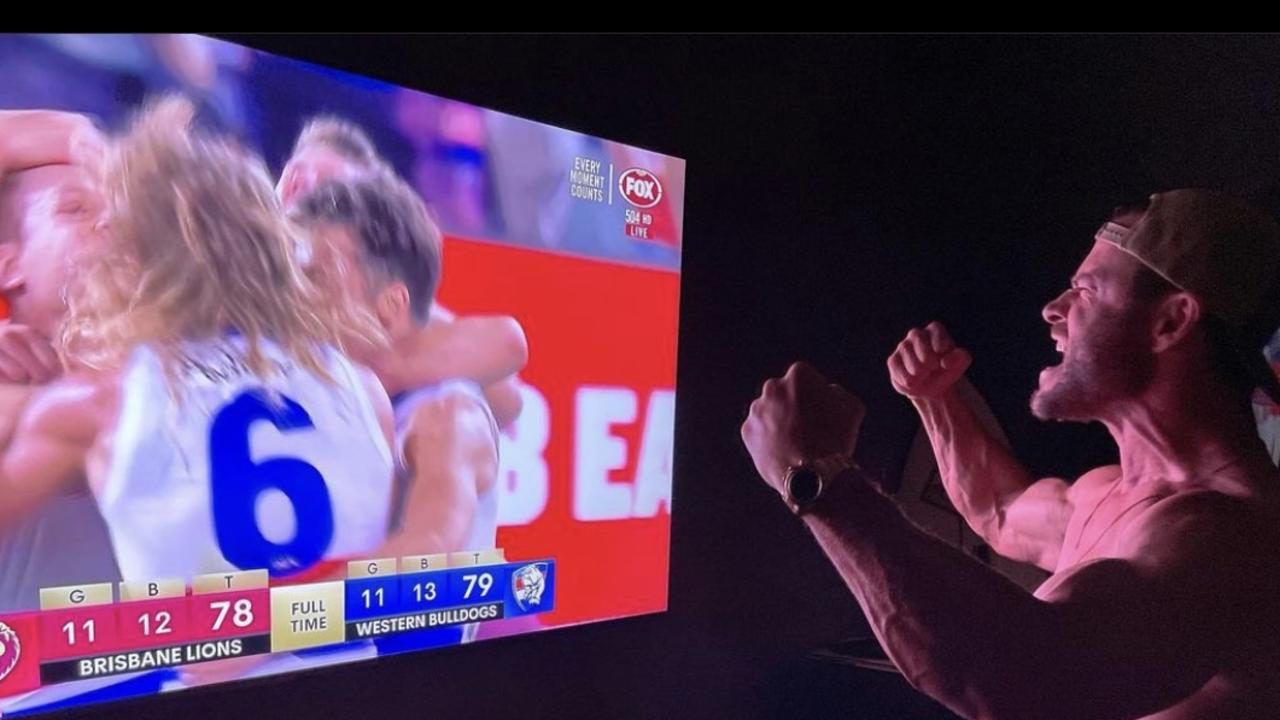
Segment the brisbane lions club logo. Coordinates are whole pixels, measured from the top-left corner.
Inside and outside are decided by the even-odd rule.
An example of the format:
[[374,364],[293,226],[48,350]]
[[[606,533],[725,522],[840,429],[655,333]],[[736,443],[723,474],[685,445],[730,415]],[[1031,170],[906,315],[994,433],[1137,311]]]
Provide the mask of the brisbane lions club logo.
[[513,594],[517,604],[523,612],[531,607],[539,605],[546,587],[546,580],[548,567],[546,563],[536,563],[521,567],[512,574],[512,586]]
[[0,621],[0,681],[4,680],[14,669],[17,665],[21,655],[21,644],[17,635],[9,626]]

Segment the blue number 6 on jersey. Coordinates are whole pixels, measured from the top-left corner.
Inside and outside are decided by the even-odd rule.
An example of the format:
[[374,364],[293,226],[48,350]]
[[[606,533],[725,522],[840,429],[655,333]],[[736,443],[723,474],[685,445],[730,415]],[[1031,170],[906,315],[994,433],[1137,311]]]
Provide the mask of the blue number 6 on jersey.
[[[253,462],[249,445],[250,429],[255,422],[267,421],[282,432],[314,428],[311,416],[289,397],[279,396],[278,402],[269,401],[263,391],[253,390],[240,395],[217,414],[210,431],[211,492],[213,517],[218,544],[227,561],[242,569],[268,569],[272,576],[286,575],[308,568],[322,559],[333,537],[334,523],[331,498],[324,479],[315,467],[297,458],[275,458],[258,463]],[[292,504],[296,520],[296,535],[285,544],[276,544],[264,536],[256,521],[257,502],[262,493],[272,488],[282,492]]]

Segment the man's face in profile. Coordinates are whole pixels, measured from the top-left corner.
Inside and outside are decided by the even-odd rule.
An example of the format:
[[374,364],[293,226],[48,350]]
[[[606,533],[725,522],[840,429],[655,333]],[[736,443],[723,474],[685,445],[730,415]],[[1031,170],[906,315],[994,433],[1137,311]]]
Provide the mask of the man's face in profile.
[[1043,308],[1043,316],[1050,325],[1050,334],[1062,356],[1060,364],[1045,369],[1040,373],[1038,387],[1032,396],[1031,409],[1041,419],[1085,421],[1097,420],[1111,403],[1131,398],[1144,389],[1153,374],[1155,358],[1151,348],[1150,303],[1137,300],[1133,292],[1135,276],[1144,269],[1138,261],[1110,243],[1098,240],[1072,277],[1071,287]]
[[64,291],[68,283],[72,257],[86,247],[101,217],[101,201],[82,169],[71,165],[51,165],[24,171],[9,176],[0,187],[0,261],[0,287],[9,303],[11,319],[52,336],[65,316]]

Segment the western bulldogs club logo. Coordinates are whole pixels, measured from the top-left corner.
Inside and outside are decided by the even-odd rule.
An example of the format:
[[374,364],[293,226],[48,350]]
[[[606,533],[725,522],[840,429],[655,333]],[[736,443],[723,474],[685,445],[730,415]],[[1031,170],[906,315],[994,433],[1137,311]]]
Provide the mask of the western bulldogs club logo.
[[539,605],[546,587],[547,571],[548,567],[546,563],[536,563],[521,567],[512,574],[512,584],[513,594],[517,604],[522,611],[527,611],[530,607]]
[[21,656],[21,644],[18,636],[6,623],[0,622],[0,682],[9,676],[17,665]]

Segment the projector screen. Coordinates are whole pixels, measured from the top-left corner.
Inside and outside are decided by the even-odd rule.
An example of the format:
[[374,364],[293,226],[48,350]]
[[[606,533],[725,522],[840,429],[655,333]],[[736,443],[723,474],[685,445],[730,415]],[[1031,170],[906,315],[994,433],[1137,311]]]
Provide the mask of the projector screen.
[[8,36],[0,39],[0,326],[23,349],[0,387],[0,714],[16,716],[666,610],[679,283],[685,165],[683,160],[200,36]]

